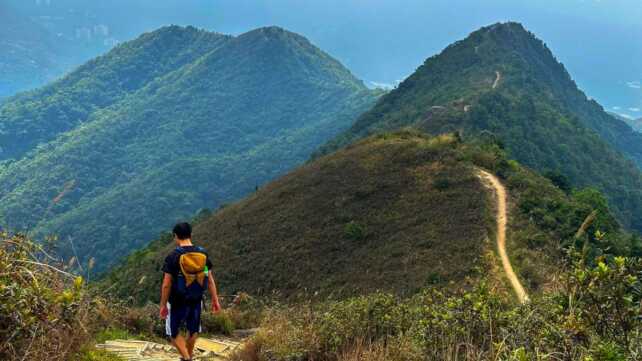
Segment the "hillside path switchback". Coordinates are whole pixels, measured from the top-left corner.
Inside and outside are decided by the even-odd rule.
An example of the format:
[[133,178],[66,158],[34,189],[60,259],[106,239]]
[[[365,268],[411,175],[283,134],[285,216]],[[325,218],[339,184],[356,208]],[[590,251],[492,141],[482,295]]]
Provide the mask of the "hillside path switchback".
[[496,71],[496,77],[492,86],[492,89],[496,89],[499,84],[500,80],[501,82],[502,74],[498,71]]
[[478,174],[484,183],[493,189],[496,197],[497,208],[496,213],[497,237],[497,247],[505,273],[520,303],[526,303],[529,299],[525,290],[514,271],[507,253],[506,248],[507,209],[507,192],[504,186],[496,176],[484,170],[479,169]]

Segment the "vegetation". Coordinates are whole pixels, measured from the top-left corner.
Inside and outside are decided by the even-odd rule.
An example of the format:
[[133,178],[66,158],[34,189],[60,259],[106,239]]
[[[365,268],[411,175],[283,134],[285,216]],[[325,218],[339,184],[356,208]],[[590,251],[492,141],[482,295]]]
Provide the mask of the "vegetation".
[[[231,294],[241,291],[260,296],[281,296],[293,301],[344,297],[381,291],[409,296],[428,286],[466,288],[490,272],[494,287],[508,292],[494,253],[495,214],[489,191],[485,189],[476,174],[477,167],[485,168],[501,176],[510,193],[509,253],[520,276],[530,290],[537,292],[547,287],[558,271],[563,250],[575,244],[584,245],[593,256],[604,253],[622,255],[642,254],[640,238],[623,233],[611,215],[605,200],[598,191],[574,190],[568,194],[548,180],[507,159],[503,150],[493,142],[462,143],[454,134],[429,138],[412,131],[371,137],[336,153],[311,162],[261,189],[241,202],[227,206],[210,216],[205,216],[195,225],[195,241],[208,250],[214,261],[215,273],[224,293]],[[174,245],[167,236],[134,253],[100,282],[118,297],[141,302],[156,300],[161,262]],[[594,210],[599,210],[583,234],[576,236],[577,230]],[[608,242],[595,236],[597,227],[608,236]]]
[[642,132],[642,118],[636,119],[634,119],[618,115],[618,114],[611,113],[611,115],[615,116],[616,118],[620,119],[629,125],[635,130],[638,132]]
[[102,324],[99,317],[104,306],[99,300],[95,300],[88,296],[82,277],[73,275],[65,271],[66,267],[53,259],[43,248],[32,243],[24,237],[0,234],[0,360],[65,360],[90,338],[90,331]]
[[[95,348],[95,344],[114,339],[134,339],[164,342],[165,325],[158,317],[158,305],[134,307],[125,300],[113,300],[102,296],[102,290],[87,285],[85,278],[73,272],[74,263],[64,263],[47,248],[34,243],[24,236],[4,234],[0,235],[0,359],[8,361],[26,360],[123,361],[118,357]],[[206,334],[229,334],[237,328],[250,328],[258,325],[264,305],[260,302],[246,295],[241,295],[234,304],[226,305],[224,313],[214,316],[204,314],[203,327]]]
[[157,78],[168,74],[190,63],[223,45],[231,38],[227,36],[198,30],[192,27],[184,28],[173,26],[160,29],[155,32],[144,34],[137,39],[120,45],[106,55],[91,60],[63,78],[44,87],[12,98],[0,110],[0,122],[2,126],[0,134],[1,153],[0,160],[19,159],[25,154],[39,145],[53,140],[58,136],[88,121],[91,115],[97,111],[115,104],[144,87]]
[[380,293],[318,304],[271,309],[263,321],[261,330],[235,359],[242,360],[373,360],[579,360],[583,361],[638,360],[642,354],[642,284],[639,278],[642,267],[640,260],[617,257],[600,258],[591,266],[575,253],[570,270],[562,275],[557,289],[524,305],[509,303],[485,282],[479,283],[475,288],[454,293],[436,289],[427,289],[411,298],[403,299],[384,293]]
[[0,22],[3,26],[0,36],[0,47],[5,50],[0,54],[0,80],[0,100],[17,92],[43,83],[62,71],[61,67],[62,63],[57,49],[54,45],[56,39],[51,33],[27,16],[21,15],[4,2],[0,14]]
[[439,55],[429,58],[417,71],[394,90],[382,97],[374,107],[359,118],[352,128],[321,149],[322,154],[372,133],[412,126],[432,134],[457,131],[466,139],[480,137],[498,139],[508,151],[511,157],[525,165],[541,172],[554,171],[567,176],[574,188],[595,187],[605,194],[619,220],[629,229],[642,230],[642,177],[642,134],[636,133],[622,121],[609,115],[595,102],[589,99],[579,90],[562,64],[557,61],[544,43],[517,23],[495,24],[472,33],[468,38],[450,45]]
[[84,266],[93,256],[97,270],[104,270],[131,251],[144,245],[177,220],[188,218],[201,208],[214,207],[239,198],[308,158],[314,149],[349,126],[354,117],[374,101],[375,95],[336,61],[301,37],[278,28],[259,29],[236,37],[224,36],[195,29],[172,26],[144,35],[86,64],[63,79],[44,88],[12,99],[0,107],[0,142],[5,149],[2,158],[13,157],[17,159],[0,164],[0,226],[17,231],[29,229],[38,238],[54,233],[59,237],[60,253],[68,258],[76,255]]

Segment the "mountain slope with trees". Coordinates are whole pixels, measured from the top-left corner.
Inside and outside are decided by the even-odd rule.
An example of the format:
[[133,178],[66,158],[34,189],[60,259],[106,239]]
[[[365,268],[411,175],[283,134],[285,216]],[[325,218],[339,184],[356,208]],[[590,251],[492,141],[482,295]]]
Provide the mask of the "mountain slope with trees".
[[642,134],[633,131],[630,126],[606,113],[596,102],[587,98],[577,87],[562,65],[554,57],[544,43],[517,23],[505,23],[487,27],[473,33],[466,39],[452,44],[440,54],[430,58],[412,75],[391,92],[380,99],[375,107],[360,117],[352,128],[324,147],[322,153],[349,143],[371,133],[413,126],[433,134],[458,130],[464,137],[486,136],[500,140],[511,156],[526,165],[542,172],[550,171],[563,173],[577,187],[594,186],[605,193],[622,223],[628,227],[642,232],[642,173],[639,167],[642,163]]
[[[548,283],[559,265],[563,249],[577,242],[594,255],[604,249],[611,253],[636,254],[642,252],[640,240],[622,233],[599,194],[581,190],[569,196],[550,181],[510,161],[496,144],[462,143],[453,134],[430,138],[413,132],[375,136],[303,166],[262,188],[242,201],[225,207],[211,215],[201,214],[195,222],[194,241],[208,250],[214,261],[217,278],[224,293],[248,292],[255,295],[269,295],[275,292],[289,298],[307,297],[318,293],[322,299],[327,296],[342,297],[369,293],[380,290],[409,295],[431,285],[462,287],[473,284],[482,276],[496,279],[507,290],[499,260],[495,255],[495,198],[479,177],[479,169],[487,169],[500,176],[509,193],[508,253],[519,277],[528,289],[538,292]],[[168,234],[132,255],[103,279],[103,288],[108,288],[121,297],[132,296],[141,302],[157,298],[160,268],[165,255],[176,246]],[[599,209],[597,218],[582,237],[572,238],[593,209]],[[614,241],[606,246],[594,237],[597,229],[610,233]]]
[[5,4],[0,4],[0,47],[2,51],[0,55],[0,100],[22,90],[44,83],[60,73],[64,63],[56,46],[56,37],[26,16],[16,13]]
[[14,162],[5,162],[0,169],[0,225],[12,230],[31,229],[37,235],[57,234],[64,255],[76,254],[83,263],[94,256],[98,269],[104,269],[132,250],[145,244],[177,219],[188,217],[201,208],[214,207],[241,197],[262,184],[307,159],[312,151],[350,125],[356,116],[371,106],[376,96],[339,63],[300,36],[278,28],[261,28],[234,38],[189,28],[169,27],[142,36],[85,65],[63,79],[38,91],[17,97],[2,107],[2,123],[5,140],[16,134],[34,139],[31,143],[7,148],[10,154],[26,154]]
[[146,86],[155,79],[166,75],[190,63],[225,44],[231,37],[190,27],[186,28],[171,26],[143,35],[135,40],[122,44],[106,55],[91,60],[60,80],[37,90],[21,94],[9,100],[0,110],[0,160],[18,159],[38,145],[52,141],[57,136],[86,122],[93,113],[113,105]]
[[640,119],[627,119],[624,121],[628,124],[635,130],[642,133],[642,118],[638,118]]

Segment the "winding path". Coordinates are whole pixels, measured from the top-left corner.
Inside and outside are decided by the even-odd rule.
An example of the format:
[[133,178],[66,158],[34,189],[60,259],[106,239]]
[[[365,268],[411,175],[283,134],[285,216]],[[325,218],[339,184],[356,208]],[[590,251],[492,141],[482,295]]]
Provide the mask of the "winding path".
[[492,86],[492,89],[496,89],[499,84],[500,80],[501,82],[502,74],[498,71],[496,71],[496,78]]
[[485,183],[493,188],[495,192],[497,204],[496,220],[497,224],[497,245],[503,268],[520,303],[524,303],[529,300],[528,296],[513,269],[506,251],[506,239],[507,217],[507,193],[505,188],[497,177],[486,171],[479,169],[479,176]]

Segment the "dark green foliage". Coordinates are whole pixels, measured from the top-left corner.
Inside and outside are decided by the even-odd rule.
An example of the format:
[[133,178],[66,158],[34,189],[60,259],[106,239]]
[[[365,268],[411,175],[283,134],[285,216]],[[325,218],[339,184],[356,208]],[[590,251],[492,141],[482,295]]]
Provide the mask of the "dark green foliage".
[[130,252],[146,243],[177,220],[190,218],[196,210],[235,200],[308,158],[314,149],[349,126],[356,115],[371,105],[376,97],[339,63],[301,37],[278,28],[260,29],[235,37],[173,26],[143,35],[86,64],[63,79],[37,91],[16,97],[0,107],[0,140],[5,151],[3,157],[22,157],[18,160],[0,165],[0,224],[13,230],[30,229],[37,235],[58,234],[63,254],[71,257],[73,247],[83,263],[94,256],[101,271]]
[[145,34],[135,40],[120,45],[106,55],[91,60],[60,80],[39,89],[19,95],[9,100],[0,110],[0,160],[19,159],[27,152],[33,149],[39,144],[47,142],[87,121],[97,111],[115,104],[144,87],[156,78],[164,76],[195,60],[229,41],[231,37],[199,30],[191,27],[183,28],[172,26],[150,33]]
[[570,193],[572,187],[569,179],[558,171],[549,171],[543,174],[546,178],[550,179],[552,183],[566,193]]
[[636,133],[622,121],[611,116],[581,92],[563,67],[553,56],[545,44],[518,24],[509,23],[490,26],[473,33],[465,40],[452,44],[440,54],[430,58],[412,75],[387,95],[383,96],[374,107],[359,118],[352,128],[321,149],[324,153],[374,132],[412,126],[434,134],[457,131],[466,139],[480,137],[498,140],[515,160],[539,171],[556,170],[569,179],[574,188],[595,187],[605,194],[619,219],[626,227],[642,231],[642,173],[635,163],[642,166],[642,134]]
[[345,225],[344,232],[347,237],[352,240],[358,241],[363,239],[366,235],[366,231],[365,228],[358,223],[353,221],[351,221]]

